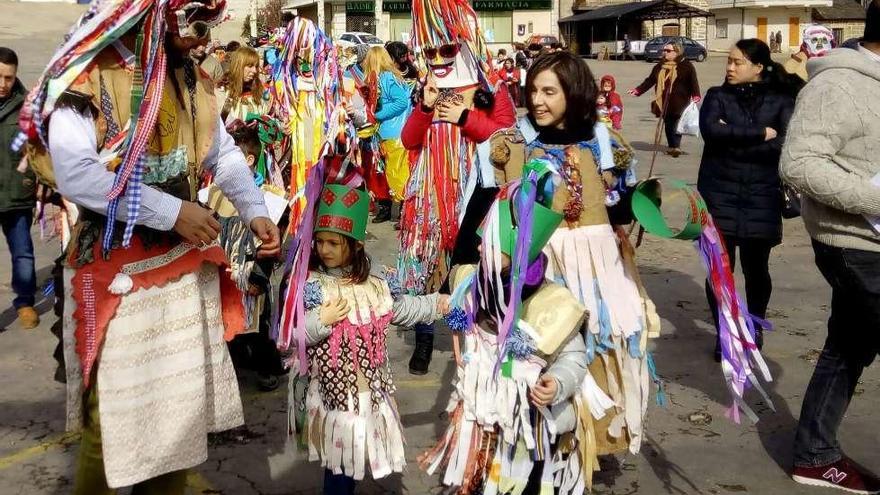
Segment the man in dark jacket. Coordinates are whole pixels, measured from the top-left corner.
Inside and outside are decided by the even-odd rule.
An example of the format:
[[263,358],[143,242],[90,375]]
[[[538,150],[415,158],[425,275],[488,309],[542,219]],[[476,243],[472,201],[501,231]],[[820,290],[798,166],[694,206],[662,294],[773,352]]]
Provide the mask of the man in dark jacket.
[[39,324],[39,317],[34,309],[36,285],[33,245],[30,234],[36,197],[36,182],[33,174],[29,169],[23,173],[18,170],[22,154],[10,151],[11,144],[18,131],[18,118],[26,93],[24,86],[17,78],[18,58],[13,50],[0,46],[0,220],[12,259],[12,286],[16,296],[13,303],[22,327],[29,329],[34,328]]

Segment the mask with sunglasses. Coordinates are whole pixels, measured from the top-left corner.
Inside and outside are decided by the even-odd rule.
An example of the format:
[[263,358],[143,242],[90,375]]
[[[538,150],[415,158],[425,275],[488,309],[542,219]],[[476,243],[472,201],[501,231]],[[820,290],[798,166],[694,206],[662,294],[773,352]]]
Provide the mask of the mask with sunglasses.
[[429,70],[435,78],[439,88],[457,88],[476,84],[479,80],[478,70],[475,59],[466,43],[448,43],[437,46],[426,46],[421,49]]
[[178,35],[183,38],[205,39],[210,35],[210,29],[216,26],[225,19],[226,0],[211,0],[203,2],[194,2],[186,0],[173,0],[169,4],[166,20],[167,24],[167,31]]

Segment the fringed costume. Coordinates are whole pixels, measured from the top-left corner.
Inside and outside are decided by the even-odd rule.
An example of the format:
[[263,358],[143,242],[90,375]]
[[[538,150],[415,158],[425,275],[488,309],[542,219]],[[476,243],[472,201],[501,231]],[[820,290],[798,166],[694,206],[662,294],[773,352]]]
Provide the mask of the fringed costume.
[[498,171],[500,183],[521,178],[522,164],[538,158],[546,163],[552,177],[540,193],[564,219],[547,244],[545,252],[548,257],[547,278],[567,287],[588,312],[584,333],[588,374],[577,396],[582,412],[591,411],[589,416],[579,418],[579,444],[583,450],[583,473],[586,486],[590,488],[592,472],[598,468],[596,456],[627,451],[636,454],[640,448],[651,382],[647,344],[649,338],[659,336],[659,319],[641,284],[627,237],[609,223],[609,213],[620,199],[614,190],[630,176],[627,171],[632,165],[618,139],[609,134],[606,125],[596,124],[590,139],[546,144],[527,118],[522,118],[516,128],[499,133],[492,140],[492,160]]
[[[490,188],[495,186],[493,174],[487,161],[488,147],[481,152],[479,148],[495,131],[513,125],[515,118],[515,109],[505,86],[501,84],[497,90],[484,38],[479,28],[476,15],[468,0],[418,0],[413,2],[414,43],[420,49],[441,93],[435,107],[448,100],[463,103],[468,109],[458,123],[441,122],[434,109],[427,109],[418,101],[403,129],[401,139],[405,148],[421,152],[413,165],[406,190],[400,223],[413,228],[401,229],[398,268],[404,290],[416,294],[434,291],[445,281],[470,197],[477,188]],[[488,207],[488,202],[473,214],[472,227],[466,229],[468,248],[476,256],[476,227]]]
[[[429,474],[444,467],[443,484],[455,487],[460,494],[539,493],[551,495],[558,486],[562,493],[583,493],[584,481],[581,471],[583,442],[577,429],[580,403],[577,397],[586,373],[586,349],[579,331],[588,313],[565,287],[545,280],[546,257],[540,251],[563,217],[540,204],[524,211],[522,204],[529,199],[518,195],[524,190],[513,187],[507,199],[496,201],[484,225],[482,246],[492,252],[478,265],[461,265],[453,270],[450,280],[453,289],[452,304],[457,308],[447,320],[455,333],[457,372],[454,390],[447,409],[450,415],[450,425],[437,445],[420,457],[420,463]],[[547,406],[536,406],[529,397],[529,390],[535,387],[542,375],[549,375],[557,386],[555,395]],[[512,259],[511,274],[517,270],[517,249],[529,253],[518,261],[529,265],[522,273],[522,284],[513,283],[498,269],[502,254]]]
[[[391,289],[385,279],[371,275],[363,283],[352,283],[345,268],[319,269],[310,271],[303,291],[306,308],[304,336],[307,346],[308,376],[290,380],[290,432],[298,435],[303,446],[307,447],[309,460],[320,461],[322,466],[334,473],[360,480],[369,472],[375,480],[400,471],[405,467],[403,431],[393,394],[395,390],[386,354],[386,334],[390,324],[405,326],[434,321],[437,317],[437,296],[407,296]],[[365,192],[339,185],[327,185],[321,197],[315,230],[334,232],[364,241],[369,200]],[[341,321],[331,325],[323,325],[320,318],[320,304],[339,297],[348,302],[349,312]]]

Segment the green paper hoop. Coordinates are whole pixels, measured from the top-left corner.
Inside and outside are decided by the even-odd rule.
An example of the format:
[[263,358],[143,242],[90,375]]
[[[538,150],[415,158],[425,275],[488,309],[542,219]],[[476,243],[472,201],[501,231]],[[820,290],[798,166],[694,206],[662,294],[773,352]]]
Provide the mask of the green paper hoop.
[[[653,178],[640,182],[635,188],[632,198],[632,211],[636,219],[647,232],[660,237],[672,239],[693,240],[700,236],[703,226],[708,220],[708,212],[705,202],[698,192],[684,182],[676,179],[666,179]],[[668,203],[677,199],[684,199],[683,208],[676,212],[669,208],[664,211],[663,205],[664,189]]]

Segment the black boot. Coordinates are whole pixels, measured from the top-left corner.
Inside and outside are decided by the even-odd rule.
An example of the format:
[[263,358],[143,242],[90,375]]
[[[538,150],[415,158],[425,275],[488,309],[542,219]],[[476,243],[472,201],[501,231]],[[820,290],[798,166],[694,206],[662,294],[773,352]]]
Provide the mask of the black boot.
[[409,362],[409,372],[414,375],[425,375],[428,371],[432,354],[434,337],[433,333],[420,332],[415,335],[416,344],[411,358]]
[[391,200],[379,200],[377,202],[376,213],[372,223],[376,224],[385,222],[391,220]]

